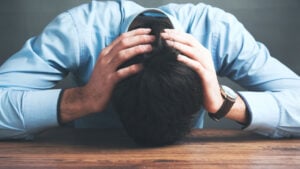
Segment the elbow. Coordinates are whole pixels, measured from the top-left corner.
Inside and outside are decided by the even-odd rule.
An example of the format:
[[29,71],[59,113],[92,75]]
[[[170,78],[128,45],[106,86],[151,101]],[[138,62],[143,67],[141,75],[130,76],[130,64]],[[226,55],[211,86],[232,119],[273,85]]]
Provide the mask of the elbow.
[[4,128],[3,126],[1,127],[0,128],[0,140],[33,140],[34,138],[34,134],[31,133],[25,130],[21,129]]

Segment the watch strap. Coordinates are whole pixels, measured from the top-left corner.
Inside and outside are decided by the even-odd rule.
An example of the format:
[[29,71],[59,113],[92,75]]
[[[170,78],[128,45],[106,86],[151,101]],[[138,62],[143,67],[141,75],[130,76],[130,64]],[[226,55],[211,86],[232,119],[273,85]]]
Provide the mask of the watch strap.
[[[236,97],[230,97],[227,93],[227,92],[222,88],[227,86],[225,86],[221,86],[220,89],[221,94],[224,100],[224,101],[219,110],[215,113],[208,113],[210,118],[216,121],[220,121],[220,119],[226,116],[229,112],[234,103],[235,103]],[[228,86],[227,89],[229,89]]]
[[229,101],[225,99],[220,109],[215,113],[208,113],[210,118],[216,121],[220,121],[220,119],[226,116],[229,112],[231,108],[234,103],[234,102]]

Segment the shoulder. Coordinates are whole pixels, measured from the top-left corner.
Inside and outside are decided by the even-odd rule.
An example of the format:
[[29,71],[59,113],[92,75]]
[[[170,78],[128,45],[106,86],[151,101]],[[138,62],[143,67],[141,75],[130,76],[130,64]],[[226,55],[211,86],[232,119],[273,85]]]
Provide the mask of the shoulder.
[[188,32],[192,26],[196,26],[199,28],[205,28],[210,27],[210,31],[218,31],[218,29],[216,29],[218,25],[228,25],[232,22],[237,22],[236,18],[232,14],[227,12],[220,8],[212,6],[208,4],[203,3],[199,3],[195,4],[189,3],[181,4],[172,3],[159,7],[163,10],[176,18]]
[[[104,35],[108,35],[113,33],[115,31],[111,31],[115,28],[113,27],[118,27],[117,23],[119,23],[122,19],[121,2],[119,1],[92,1],[92,2],[80,5],[67,11],[72,17],[77,27],[87,30],[92,29],[97,29]],[[109,28],[111,29],[106,29]]]

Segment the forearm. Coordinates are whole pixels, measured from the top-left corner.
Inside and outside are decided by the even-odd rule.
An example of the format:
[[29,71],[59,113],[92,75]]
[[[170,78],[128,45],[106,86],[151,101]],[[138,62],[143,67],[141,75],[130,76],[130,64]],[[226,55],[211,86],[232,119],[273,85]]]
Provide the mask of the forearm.
[[83,88],[78,87],[78,88],[65,89],[61,94],[59,101],[59,110],[58,115],[59,123],[66,123],[80,118],[87,115],[95,112],[92,107],[93,102],[89,100],[84,92]]

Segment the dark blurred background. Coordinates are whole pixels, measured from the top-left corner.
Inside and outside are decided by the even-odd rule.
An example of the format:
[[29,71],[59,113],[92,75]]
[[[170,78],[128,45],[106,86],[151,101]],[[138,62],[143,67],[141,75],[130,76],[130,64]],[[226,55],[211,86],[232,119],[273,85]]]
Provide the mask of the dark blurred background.
[[[300,71],[300,56],[299,52],[300,48],[300,0],[158,0],[134,0],[138,3],[148,7],[154,7],[172,2],[177,3],[199,3],[201,2],[224,9],[224,10],[233,14],[239,19],[258,41],[263,42],[269,49],[272,55],[287,65],[299,75]],[[4,60],[21,48],[24,43],[28,38],[39,34],[46,25],[49,22],[57,15],[63,11],[83,3],[90,2],[89,0],[5,0],[1,0],[0,5],[0,66]],[[239,128],[240,126],[233,122],[224,119],[221,123],[216,123],[207,118],[205,127],[210,128]],[[58,85],[65,87],[72,86],[71,77]],[[222,82],[234,87],[238,90],[242,90],[239,86],[227,80],[222,78]]]

